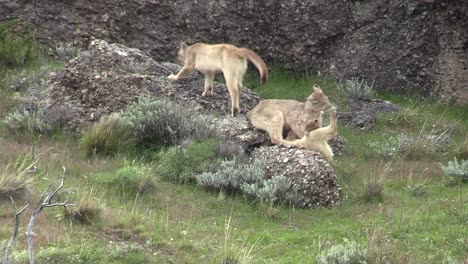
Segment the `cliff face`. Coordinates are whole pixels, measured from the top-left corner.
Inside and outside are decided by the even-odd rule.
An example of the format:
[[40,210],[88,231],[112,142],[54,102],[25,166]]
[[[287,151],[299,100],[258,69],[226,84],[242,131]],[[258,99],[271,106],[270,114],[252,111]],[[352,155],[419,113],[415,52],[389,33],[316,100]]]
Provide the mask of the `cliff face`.
[[38,38],[52,47],[63,41],[76,41],[86,46],[92,36],[142,49],[158,60],[174,60],[179,42],[226,42],[251,48],[260,54],[269,63],[280,63],[293,70],[326,73],[338,78],[361,77],[375,81],[376,88],[391,91],[414,90],[425,96],[439,96],[444,102],[455,96],[461,103],[468,103],[468,2],[457,0],[308,0],[277,0],[247,1],[203,0],[192,1],[180,0],[106,0],[100,1],[78,0],[21,0],[0,0],[0,20],[15,18],[38,25]]

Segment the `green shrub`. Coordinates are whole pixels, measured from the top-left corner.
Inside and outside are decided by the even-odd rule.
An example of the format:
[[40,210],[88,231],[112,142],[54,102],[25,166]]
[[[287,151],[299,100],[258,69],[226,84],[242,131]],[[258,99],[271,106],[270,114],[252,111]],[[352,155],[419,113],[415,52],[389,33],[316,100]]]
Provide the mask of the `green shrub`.
[[64,218],[68,219],[75,223],[90,225],[98,223],[102,220],[102,212],[105,206],[101,199],[97,197],[98,191],[92,187],[90,188],[86,188],[69,189],[69,193],[67,195],[69,200],[73,201],[74,205],[72,206],[68,206],[64,208]]
[[240,191],[246,195],[267,203],[272,204],[279,201],[290,201],[294,199],[295,195],[291,180],[282,175],[276,175],[269,179],[265,179],[264,161],[256,160],[250,164],[244,164],[236,162],[235,160],[221,162],[220,169],[216,172],[206,172],[195,176],[198,185],[209,189],[222,190],[232,192]]
[[344,239],[344,243],[333,246],[327,250],[320,253],[317,257],[317,262],[320,264],[365,264],[369,262],[366,260],[367,250],[359,246],[358,242],[352,241],[347,240],[349,239]]
[[33,31],[29,28],[22,30],[18,27],[15,21],[0,23],[0,69],[8,67],[20,67],[37,62],[40,56],[40,50],[35,40]]
[[24,110],[18,110],[14,112],[7,115],[1,122],[6,126],[8,130],[17,135],[29,135],[38,133],[43,134],[51,133],[54,128],[52,124],[46,120],[45,116],[46,116],[44,108],[40,108],[36,111],[32,112]]
[[156,187],[153,172],[151,168],[145,166],[131,165],[127,165],[117,170],[113,178],[109,183],[109,185],[113,186],[132,194],[139,193],[143,193],[153,191]]
[[170,148],[161,159],[157,167],[157,173],[167,180],[174,182],[186,182],[192,180],[195,175],[203,172],[212,170],[218,163],[215,152],[215,148],[217,144],[217,140],[211,139],[209,140],[192,142],[185,148],[179,146]]
[[348,80],[344,81],[344,83],[340,81],[336,83],[336,86],[339,92],[348,97],[355,98],[359,98],[370,99],[374,98],[375,94],[375,92],[373,88],[373,82],[370,86],[364,79],[354,78],[350,79],[352,80]]
[[163,100],[156,100],[149,98],[141,98],[138,102],[129,106],[122,116],[132,125],[135,136],[139,145],[148,148],[158,148],[169,145],[177,145],[188,139],[203,140],[215,136],[214,130],[210,124],[210,120],[208,116],[203,116],[197,113],[195,109],[189,106],[176,104]]
[[110,116],[101,118],[99,122],[93,125],[89,130],[84,133],[82,141],[82,145],[85,151],[86,157],[91,157],[97,155],[111,156],[123,152],[127,152],[133,149],[135,142],[132,131],[132,127],[122,118],[117,114],[111,114]]
[[412,196],[417,197],[424,197],[428,195],[429,193],[425,184],[419,183],[418,184],[408,185],[403,188],[405,192],[406,192]]
[[365,202],[375,202],[373,201],[381,202],[383,199],[383,184],[379,182],[373,181],[374,182],[369,182],[365,184],[363,194],[363,198]]
[[394,158],[400,155],[400,153],[403,143],[402,137],[398,135],[399,136],[388,136],[382,139],[370,141],[368,144],[368,147],[373,158],[374,157],[388,159]]
[[448,177],[448,184],[468,183],[468,160],[463,160],[459,163],[456,159],[453,161],[449,161],[447,165],[446,166],[442,165],[441,164],[442,169],[447,177]]

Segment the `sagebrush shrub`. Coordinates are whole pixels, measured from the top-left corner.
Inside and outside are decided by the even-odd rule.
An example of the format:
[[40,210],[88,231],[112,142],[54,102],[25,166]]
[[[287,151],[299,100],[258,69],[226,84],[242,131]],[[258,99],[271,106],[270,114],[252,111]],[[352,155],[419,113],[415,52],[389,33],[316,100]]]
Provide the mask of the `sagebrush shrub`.
[[84,133],[82,140],[82,145],[87,157],[91,157],[97,155],[103,155],[110,156],[133,149],[135,142],[135,137],[134,139],[132,128],[129,123],[118,114],[113,113],[109,116],[103,117],[99,122],[94,124],[91,128]]
[[348,239],[344,239],[344,243],[342,244],[335,245],[325,251],[323,251],[318,255],[316,259],[319,264],[364,264],[368,263],[367,258],[367,249],[363,248],[355,241],[349,241]]
[[447,165],[441,165],[442,169],[447,177],[449,178],[449,184],[466,183],[468,183],[468,160],[461,160],[460,164],[456,159],[453,161],[449,161]]
[[191,181],[195,175],[207,171],[212,171],[218,162],[215,152],[215,148],[217,144],[217,141],[213,139],[201,141],[193,141],[188,143],[188,146],[184,147],[178,146],[170,148],[160,160],[156,170],[157,170],[157,174],[167,180],[175,182],[184,182]]
[[6,128],[13,133],[18,134],[49,133],[53,131],[54,126],[46,120],[45,116],[46,116],[44,108],[40,108],[36,111],[18,110],[14,112],[7,115],[2,121]]
[[235,159],[239,161],[244,161],[248,160],[248,157],[241,146],[239,144],[226,139],[221,139],[217,145],[216,150],[216,156],[224,160],[230,160]]
[[375,92],[373,88],[373,82],[370,86],[365,79],[353,78],[351,80],[347,80],[343,82],[341,81],[337,82],[336,85],[337,89],[343,94],[348,97],[355,98],[361,98],[370,99],[374,98],[375,94]]
[[292,183],[290,179],[282,175],[276,175],[269,179],[265,179],[264,162],[258,159],[252,163],[248,164],[239,163],[235,160],[230,160],[221,162],[220,166],[216,172],[206,172],[195,176],[198,185],[206,188],[234,192],[239,191],[251,197],[270,204],[280,201],[292,201],[295,196],[295,191],[292,187]]
[[180,105],[164,100],[156,100],[149,98],[141,98],[138,102],[131,105],[123,112],[122,116],[132,125],[135,136],[139,145],[149,148],[160,147],[170,145],[176,145],[188,139],[203,140],[215,136],[215,132],[210,123],[210,118],[199,114],[193,107],[186,105]]
[[389,159],[394,158],[400,155],[402,153],[400,153],[403,143],[402,137],[399,135],[395,136],[389,136],[379,140],[375,140],[371,141],[368,143],[368,147],[373,156],[380,157],[385,159]]

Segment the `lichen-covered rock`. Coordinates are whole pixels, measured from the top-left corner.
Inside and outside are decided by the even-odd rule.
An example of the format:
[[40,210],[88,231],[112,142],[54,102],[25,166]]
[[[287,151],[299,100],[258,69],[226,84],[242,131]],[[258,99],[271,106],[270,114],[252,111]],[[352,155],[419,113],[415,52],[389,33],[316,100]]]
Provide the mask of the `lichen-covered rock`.
[[335,172],[328,162],[325,160],[316,152],[299,149],[274,146],[267,147],[263,146],[255,149],[252,153],[252,157],[256,158],[260,158],[265,161],[266,171],[267,177],[271,177],[274,175],[285,175],[293,181],[293,186],[297,189],[298,193],[296,202],[296,206],[303,208],[328,207],[339,206],[341,199],[340,195],[341,189],[337,182],[337,178]]

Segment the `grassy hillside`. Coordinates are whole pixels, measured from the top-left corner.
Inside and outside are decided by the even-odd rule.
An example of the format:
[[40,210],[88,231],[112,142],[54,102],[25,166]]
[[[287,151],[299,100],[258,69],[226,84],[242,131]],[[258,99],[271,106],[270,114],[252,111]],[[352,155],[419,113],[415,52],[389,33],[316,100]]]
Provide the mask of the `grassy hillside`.
[[[28,263],[26,229],[33,207],[49,184],[57,184],[62,174],[62,167],[66,168],[65,186],[56,197],[57,201],[73,203],[66,211],[61,207],[46,208],[39,216],[34,227],[36,260],[40,263],[315,263],[340,259],[342,263],[357,263],[358,259],[371,263],[459,263],[468,257],[468,183],[446,175],[441,167],[456,159],[460,162],[468,158],[468,107],[445,105],[411,96],[377,95],[378,98],[388,99],[404,107],[403,112],[379,116],[376,128],[368,132],[339,125],[339,132],[347,141],[347,151],[332,163],[342,187],[343,205],[332,209],[299,209],[283,204],[270,205],[250,199],[237,192],[208,191],[179,176],[205,170],[210,166],[202,161],[214,159],[213,139],[200,140],[185,152],[179,152],[170,145],[142,150],[138,144],[114,151],[112,155],[98,155],[92,141],[81,135],[71,135],[61,130],[37,130],[32,116],[26,118],[29,124],[12,131],[8,123],[0,122],[0,241],[8,240],[13,232],[15,211],[7,195],[14,194],[19,208],[25,203],[22,184],[26,182],[32,194],[32,206],[21,215],[18,239],[12,255],[16,263]],[[267,86],[254,88],[266,98],[291,98],[300,100],[311,91],[312,84],[318,83],[340,109],[346,108],[345,96],[336,89],[334,80],[325,77],[299,76],[275,67]],[[21,82],[23,76],[32,76],[44,70],[62,67],[58,63],[39,58],[21,65],[1,65],[0,118],[4,119],[11,115],[20,103],[16,99],[25,94],[25,90],[11,91],[10,86]],[[392,152],[393,142],[401,133],[414,136],[448,134],[451,140],[447,149],[441,152],[434,145],[418,142]],[[255,81],[248,81],[250,87],[256,87]]]

